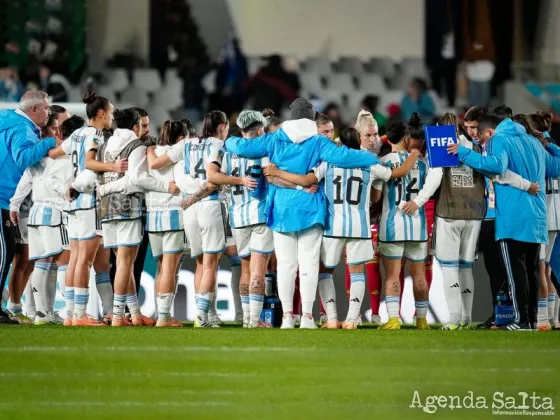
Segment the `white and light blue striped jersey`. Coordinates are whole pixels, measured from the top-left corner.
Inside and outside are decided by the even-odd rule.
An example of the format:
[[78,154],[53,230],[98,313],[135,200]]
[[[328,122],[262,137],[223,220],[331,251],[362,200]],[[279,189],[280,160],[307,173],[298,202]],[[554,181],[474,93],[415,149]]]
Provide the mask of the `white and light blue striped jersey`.
[[145,230],[148,232],[162,232],[179,231],[183,230],[183,217],[182,219],[183,211],[181,210],[166,210],[164,211],[148,211],[146,215],[146,221]]
[[[64,151],[71,156],[73,171],[73,180],[86,169],[85,163],[87,152],[98,149],[103,144],[104,140],[102,131],[90,126],[85,126],[73,132],[67,140],[63,144]],[[69,212],[94,208],[96,203],[95,193],[80,193],[74,201],[68,203],[65,210]],[[66,143],[70,147],[65,147]]]
[[[231,185],[229,191],[228,201],[229,207],[229,217],[231,228],[238,228],[261,224],[267,223],[266,208],[267,195],[266,191],[260,191],[258,198],[252,196],[249,190],[243,186]],[[227,175],[238,177],[250,176],[250,171],[253,166],[258,166],[263,167],[269,164],[268,158],[256,159],[248,159],[234,155],[230,153],[225,153],[222,160],[221,167],[221,171]],[[259,184],[261,188],[267,188],[267,182]]]
[[547,227],[550,232],[556,231],[560,231],[560,205],[559,182],[559,178],[546,178],[546,188],[547,210]]
[[[415,199],[424,186],[428,170],[428,166],[424,158],[419,158],[412,169],[407,176],[390,180],[383,185],[383,208],[379,228],[379,241],[384,242],[424,242],[428,240],[425,210],[423,206],[413,215],[408,215],[399,208],[400,204]],[[393,152],[380,159],[385,164],[389,163],[393,169],[401,166],[408,156],[408,152],[403,151],[399,152]]]
[[372,183],[377,180],[387,181],[391,176],[391,169],[378,164],[368,168],[346,169],[338,167],[324,163],[313,170],[319,182],[324,179],[324,191],[327,203],[327,219],[324,232],[324,237],[332,237],[366,239],[371,238],[371,226],[369,209]]
[[[168,150],[167,155],[175,163],[184,159],[184,170],[186,175],[190,176],[201,186],[207,179],[206,170],[208,165],[215,162],[219,165],[222,160],[224,149],[224,142],[216,138],[210,137],[204,139],[190,138],[178,143]],[[202,200],[201,201],[219,200],[219,192],[217,191]]]

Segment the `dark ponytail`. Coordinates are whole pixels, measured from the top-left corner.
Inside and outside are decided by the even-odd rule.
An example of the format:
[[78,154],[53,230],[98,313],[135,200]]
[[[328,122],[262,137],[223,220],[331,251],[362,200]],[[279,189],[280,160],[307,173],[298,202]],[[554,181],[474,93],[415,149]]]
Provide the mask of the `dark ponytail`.
[[410,137],[416,140],[425,141],[425,136],[424,125],[418,113],[414,112],[411,116],[409,120],[408,125],[410,132]]
[[102,110],[107,111],[109,107],[110,102],[107,98],[98,96],[92,91],[87,91],[83,97],[83,101],[86,105],[86,114],[89,120],[97,117],[99,111]]
[[391,144],[398,144],[403,138],[409,134],[409,130],[408,125],[405,121],[396,121],[389,124],[387,128],[387,132],[386,135],[388,139]]
[[216,137],[218,133],[218,129],[219,125],[223,124],[227,124],[228,121],[225,113],[221,111],[215,111],[211,111],[205,115],[203,123],[203,128],[202,137],[205,138],[212,137]]

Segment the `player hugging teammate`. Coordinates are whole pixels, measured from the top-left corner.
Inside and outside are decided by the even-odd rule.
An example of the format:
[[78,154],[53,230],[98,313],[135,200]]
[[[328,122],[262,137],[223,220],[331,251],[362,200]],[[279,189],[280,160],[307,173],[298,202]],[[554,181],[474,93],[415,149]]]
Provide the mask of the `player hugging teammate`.
[[[293,303],[298,276],[302,315],[299,328],[317,329],[312,313],[317,288],[321,301],[321,322],[324,329],[358,329],[367,280],[371,295],[372,322],[379,325],[379,299],[382,282],[378,261],[381,257],[386,277],[384,287],[388,319],[381,329],[399,330],[405,264],[412,278],[416,329],[427,329],[432,248],[443,272],[443,285],[450,316],[443,330],[471,329],[475,286],[472,270],[479,241],[489,268],[494,299],[500,293],[511,296],[514,318],[507,330],[550,329],[557,320],[557,299],[551,274],[553,244],[558,230],[560,150],[550,142],[551,118],[549,114],[513,115],[507,107],[470,109],[465,117],[466,134],[453,114],[446,114],[437,124],[453,127],[456,144],[449,144],[448,153],[459,155],[457,167],[430,167],[425,154],[424,124],[416,113],[408,121],[392,121],[384,140],[379,139],[378,125],[370,112],[360,111],[354,128],[342,130],[338,139],[333,139],[334,126],[327,116],[315,112],[309,102],[299,97],[291,106],[291,120],[283,123],[270,112],[243,111],[236,121],[243,137],[229,136],[229,118],[221,111],[210,111],[204,118],[202,138],[197,137],[189,121],[166,121],[158,140],[148,136],[137,108],[116,110],[108,99],[89,93],[85,96],[87,124],[77,116],[65,120],[57,133],[59,110],[45,123],[44,136],[55,136],[57,145],[43,159],[26,170],[11,198],[12,221],[24,227],[19,213],[23,200],[30,192],[33,200],[28,219],[29,259],[36,262],[31,281],[35,293],[35,324],[60,322],[54,310],[54,285],[57,279],[66,302],[65,326],[135,326],[182,327],[172,316],[178,273],[186,248],[195,260],[196,328],[216,328],[222,323],[216,312],[217,270],[223,252],[228,256],[233,271],[232,288],[237,296],[236,317],[245,328],[271,327],[260,320],[266,294],[272,294],[275,274],[283,310],[282,329],[295,328],[300,302]],[[146,229],[156,262],[157,321],[142,315],[132,268]],[[25,252],[15,265],[9,310],[13,321],[28,322],[18,303],[26,278]],[[334,272],[344,255],[347,268],[349,308],[343,323],[339,323]],[[87,313],[91,267],[102,305],[101,319]],[[112,286],[109,274],[109,253],[116,254],[116,275]],[[532,223],[518,227],[516,211]],[[496,328],[493,318],[479,328]],[[430,245],[434,211],[436,215],[434,239]],[[380,218],[369,216],[375,202]],[[539,251],[541,258],[539,283],[536,276]]]

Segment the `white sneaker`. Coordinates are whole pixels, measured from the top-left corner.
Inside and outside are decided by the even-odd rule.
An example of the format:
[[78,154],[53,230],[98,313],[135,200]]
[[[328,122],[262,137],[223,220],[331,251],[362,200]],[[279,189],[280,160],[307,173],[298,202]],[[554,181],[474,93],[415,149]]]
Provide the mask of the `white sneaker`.
[[357,324],[358,326],[362,326],[363,322],[362,321],[362,316],[363,315],[359,314],[357,320]]
[[223,325],[224,323],[220,318],[218,314],[214,314],[209,316],[208,321],[209,322],[216,325]]
[[243,313],[241,312],[235,314],[234,322],[239,323],[237,324],[242,324],[243,322]]
[[50,316],[52,323],[56,324],[61,325],[64,323],[64,319],[61,317],[60,317],[59,313],[55,311],[55,312],[47,314]]
[[215,324],[213,324],[207,320],[202,320],[198,315],[195,319],[194,326],[194,328],[220,328],[220,326]]
[[325,313],[321,313],[320,315],[320,319],[319,321],[320,325],[321,325],[325,324],[328,320],[327,315]]
[[[371,318],[371,324],[376,325],[381,325],[382,323],[381,317],[378,315],[373,315]],[[361,314],[359,317],[358,325],[361,325]]]
[[37,311],[35,316],[34,323],[36,325],[46,325],[53,324],[51,317],[48,313],[46,314],[41,313],[43,312]]
[[295,317],[292,315],[288,315],[290,314],[283,316],[282,323],[280,328],[283,329],[294,329],[295,327]]
[[295,325],[299,325],[301,321],[301,315],[293,315],[294,319],[294,323]]
[[302,316],[301,318],[300,327],[298,328],[303,329],[316,329],[318,328],[314,321],[314,319],[307,316]]

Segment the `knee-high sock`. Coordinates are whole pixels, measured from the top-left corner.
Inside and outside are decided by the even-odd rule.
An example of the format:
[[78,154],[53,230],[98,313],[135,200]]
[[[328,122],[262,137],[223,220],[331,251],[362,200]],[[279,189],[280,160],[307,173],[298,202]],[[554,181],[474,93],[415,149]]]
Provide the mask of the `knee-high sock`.
[[239,289],[240,282],[241,276],[241,260],[238,255],[228,256],[230,263],[232,273],[231,284],[234,306],[236,315],[242,313],[242,307],[240,294]]
[[300,286],[299,271],[298,273],[295,280],[295,284],[293,296],[293,311],[294,315],[301,315],[301,303]]
[[366,263],[366,274],[368,286],[368,289],[370,297],[371,315],[379,315],[379,308],[380,304],[381,292],[382,281],[379,261],[379,257],[375,256],[371,263]]
[[[100,272],[95,274],[96,289],[97,289],[100,299],[102,303],[103,315],[113,314],[113,290],[110,281],[110,272],[108,271],[106,272]],[[130,311],[130,305],[129,308]]]
[[474,293],[474,280],[472,270],[472,263],[463,263],[459,262],[459,283],[461,287],[462,315],[462,322],[470,323],[472,319],[472,313]]
[[35,304],[31,279],[27,283],[23,293],[24,307],[24,313],[31,318],[35,317],[36,310],[36,306]]
[[458,266],[447,266],[443,264],[442,265],[443,283],[446,300],[450,316],[450,322],[456,325],[459,325],[461,321],[462,307],[461,290],[459,282],[459,273]]
[[365,278],[364,273],[354,273],[350,274],[351,278],[350,295],[349,307],[346,320],[349,321],[356,322],[358,317],[360,313],[361,305],[363,300],[365,289]]
[[[65,281],[66,271],[67,265],[59,265],[57,268],[57,283],[62,295],[65,296]],[[55,290],[55,300],[56,298],[56,288]]]
[[548,312],[548,318],[550,321],[555,322],[553,319],[554,318],[554,314],[556,299],[557,296],[556,293],[550,293],[547,300]]
[[58,268],[56,264],[51,262],[48,276],[47,287],[47,307],[49,312],[54,312],[54,305],[56,297],[56,288],[57,284]]
[[48,305],[48,279],[51,263],[47,262],[36,262],[34,269],[31,275],[31,281],[34,299],[35,301],[36,311],[41,313],[44,317],[49,310]]
[[337,320],[336,293],[332,274],[328,273],[319,273],[319,281],[318,285],[320,298],[321,298],[322,304],[326,310],[326,314],[328,320]]

